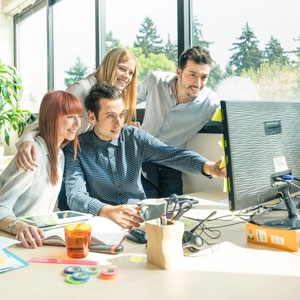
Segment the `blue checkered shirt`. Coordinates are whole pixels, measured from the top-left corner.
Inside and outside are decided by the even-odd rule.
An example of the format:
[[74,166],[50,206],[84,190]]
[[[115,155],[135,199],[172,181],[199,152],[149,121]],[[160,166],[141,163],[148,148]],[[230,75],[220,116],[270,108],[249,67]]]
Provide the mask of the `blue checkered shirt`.
[[66,190],[69,207],[73,210],[98,215],[102,207],[107,204],[114,205],[135,203],[146,198],[141,182],[141,167],[143,162],[150,161],[186,172],[198,174],[202,174],[202,169],[206,159],[193,151],[181,149],[166,145],[159,140],[143,130],[130,126],[123,128],[118,139],[107,142],[99,139],[95,134],[93,130],[79,135],[79,141],[81,150],[78,151],[76,160],[74,161],[73,143],[71,143],[64,149],[65,153],[65,172]]

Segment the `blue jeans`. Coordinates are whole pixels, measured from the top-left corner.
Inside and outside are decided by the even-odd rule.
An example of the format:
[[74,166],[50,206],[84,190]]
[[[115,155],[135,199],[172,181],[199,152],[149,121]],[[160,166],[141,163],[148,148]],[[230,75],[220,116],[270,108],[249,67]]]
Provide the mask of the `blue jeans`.
[[168,197],[172,194],[182,195],[183,191],[182,172],[171,168],[150,162],[145,162],[142,167],[144,172],[147,174],[147,179],[142,175],[141,181],[147,198],[161,198]]

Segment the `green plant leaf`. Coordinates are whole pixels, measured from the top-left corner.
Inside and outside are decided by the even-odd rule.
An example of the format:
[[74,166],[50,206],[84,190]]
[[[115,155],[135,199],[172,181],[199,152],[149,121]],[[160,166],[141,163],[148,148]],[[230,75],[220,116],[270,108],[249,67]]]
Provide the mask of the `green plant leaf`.
[[0,133],[4,134],[5,141],[9,146],[9,133],[10,129],[15,129],[20,137],[26,125],[30,122],[31,114],[28,110],[24,110],[20,109],[20,99],[23,91],[21,78],[14,67],[9,65],[2,64],[0,59]]
[[6,128],[4,128],[5,140],[6,143],[9,147],[9,134]]

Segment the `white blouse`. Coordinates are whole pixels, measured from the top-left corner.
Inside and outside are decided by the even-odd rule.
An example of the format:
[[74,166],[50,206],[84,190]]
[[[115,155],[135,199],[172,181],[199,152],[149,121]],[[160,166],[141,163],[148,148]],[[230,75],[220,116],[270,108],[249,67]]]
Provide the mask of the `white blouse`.
[[58,161],[58,172],[59,178],[56,185],[52,185],[50,181],[49,172],[50,168],[48,154],[48,150],[45,141],[38,135],[35,140],[37,151],[37,161],[38,167],[35,167],[33,171],[29,170],[25,171],[22,169],[18,170],[16,166],[16,156],[14,158],[0,176],[0,220],[8,216],[16,216],[14,217],[39,215],[53,212],[58,195],[60,191],[64,166],[64,156],[63,151],[59,148]]

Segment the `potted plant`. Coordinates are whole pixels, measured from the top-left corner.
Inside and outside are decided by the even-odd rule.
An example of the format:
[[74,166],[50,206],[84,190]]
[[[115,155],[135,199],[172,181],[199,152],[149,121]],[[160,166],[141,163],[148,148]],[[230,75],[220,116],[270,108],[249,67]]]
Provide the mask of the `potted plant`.
[[23,91],[21,83],[21,79],[16,70],[13,66],[3,64],[0,59],[0,147],[1,143],[4,148],[4,141],[9,146],[10,138],[10,133],[11,129],[15,130],[20,138],[23,132],[25,127],[30,120],[31,114],[28,110],[24,110],[20,109],[20,99]]

